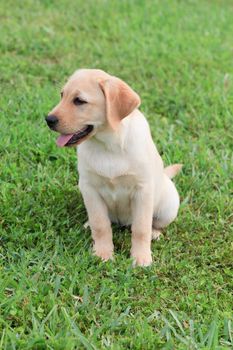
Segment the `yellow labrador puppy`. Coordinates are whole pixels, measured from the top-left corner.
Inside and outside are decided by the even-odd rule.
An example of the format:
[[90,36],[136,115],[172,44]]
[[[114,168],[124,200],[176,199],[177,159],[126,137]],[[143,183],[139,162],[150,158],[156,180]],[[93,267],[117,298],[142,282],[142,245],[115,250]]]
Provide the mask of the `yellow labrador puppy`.
[[173,165],[164,169],[162,160],[153,142],[148,124],[143,114],[139,111],[140,99],[136,92],[123,81],[100,70],[90,69],[82,69],[77,71],[71,76],[61,92],[61,101],[49,114],[46,118],[47,126],[61,134],[57,140],[57,146],[77,146],[79,179],[79,185],[88,214],[88,219],[94,242],[94,253],[105,261],[113,257],[113,247],[111,222],[126,225],[131,225],[132,233],[132,240],[131,255],[136,265],[147,266],[152,263],[151,246],[151,239],[159,234],[159,230],[172,222],[177,216],[179,205],[179,196],[174,184],[170,179],[178,173],[181,168],[180,164]]

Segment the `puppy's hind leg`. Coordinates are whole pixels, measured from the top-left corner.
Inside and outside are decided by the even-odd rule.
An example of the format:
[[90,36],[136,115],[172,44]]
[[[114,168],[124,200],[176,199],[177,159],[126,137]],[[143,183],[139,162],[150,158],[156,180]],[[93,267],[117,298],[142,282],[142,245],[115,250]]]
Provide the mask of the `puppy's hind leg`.
[[173,221],[174,221],[177,216],[180,203],[179,197],[178,193],[174,184],[166,174],[164,177],[164,185],[162,195],[157,209],[155,213],[154,212],[153,223],[153,229],[159,230],[167,226]]
[[162,236],[162,231],[154,228],[153,227],[152,225],[152,235],[151,239],[154,240],[160,240],[161,234]]
[[84,224],[83,227],[85,230],[89,228],[90,226],[88,219]]

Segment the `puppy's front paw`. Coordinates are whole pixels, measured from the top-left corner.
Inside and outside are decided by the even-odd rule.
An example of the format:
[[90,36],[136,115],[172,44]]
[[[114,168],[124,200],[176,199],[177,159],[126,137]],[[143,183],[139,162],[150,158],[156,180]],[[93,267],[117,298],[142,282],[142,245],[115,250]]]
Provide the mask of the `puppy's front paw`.
[[99,257],[100,258],[104,261],[112,260],[113,258],[113,249],[112,247],[108,247],[100,245],[96,245],[96,243],[93,248],[94,251],[94,255]]
[[133,259],[133,266],[142,266],[147,267],[145,266],[150,266],[152,262],[152,259],[151,252],[145,253],[147,252],[142,253],[144,252],[133,253],[132,251],[131,255]]

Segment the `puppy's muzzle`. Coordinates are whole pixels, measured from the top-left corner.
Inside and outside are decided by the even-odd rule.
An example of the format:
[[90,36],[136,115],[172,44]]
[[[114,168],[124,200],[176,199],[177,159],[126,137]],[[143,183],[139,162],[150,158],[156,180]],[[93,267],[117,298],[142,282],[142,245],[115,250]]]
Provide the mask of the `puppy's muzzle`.
[[47,115],[45,119],[49,128],[54,130],[56,126],[58,123],[58,118],[54,115]]

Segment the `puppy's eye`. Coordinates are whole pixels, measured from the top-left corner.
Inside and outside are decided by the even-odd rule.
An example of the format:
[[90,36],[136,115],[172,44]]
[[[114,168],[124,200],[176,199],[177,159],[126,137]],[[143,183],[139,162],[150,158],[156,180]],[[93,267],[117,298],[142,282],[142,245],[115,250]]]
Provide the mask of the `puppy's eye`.
[[88,102],[81,99],[79,97],[75,97],[77,98],[74,98],[73,103],[76,105],[82,105]]
[[61,99],[63,96],[63,92],[60,93]]

